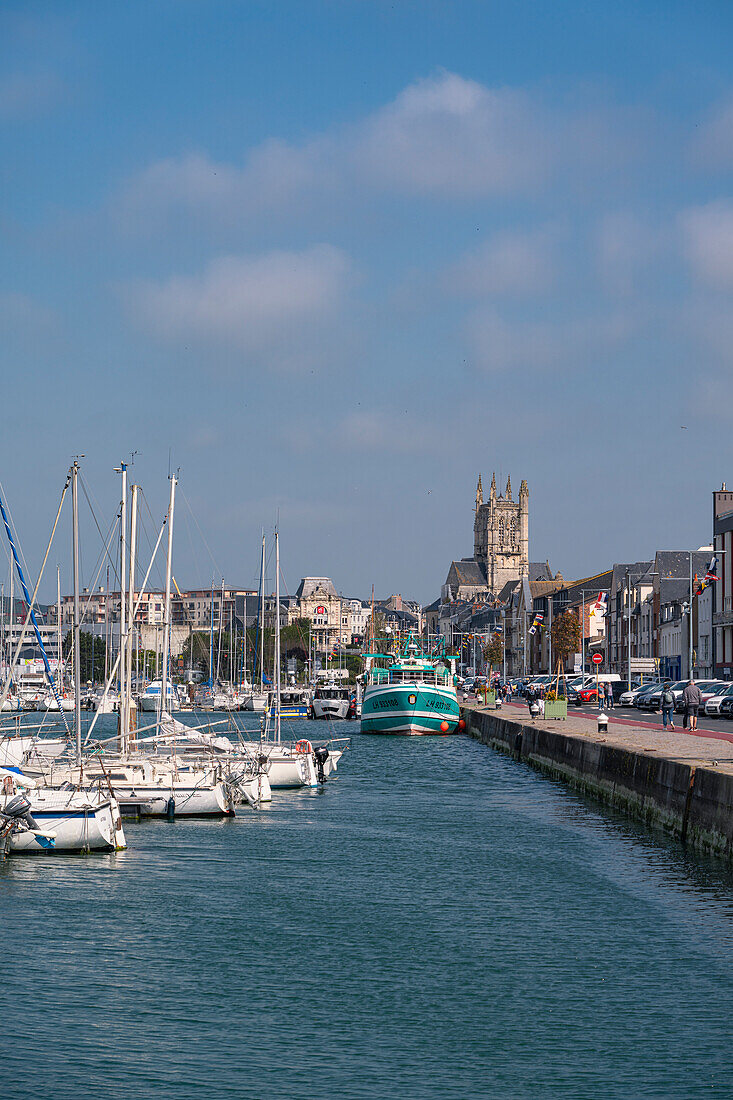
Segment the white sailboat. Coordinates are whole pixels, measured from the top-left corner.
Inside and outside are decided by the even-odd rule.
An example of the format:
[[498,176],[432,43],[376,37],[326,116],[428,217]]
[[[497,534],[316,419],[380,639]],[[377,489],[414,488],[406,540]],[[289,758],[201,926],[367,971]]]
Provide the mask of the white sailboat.
[[[126,847],[119,806],[109,785],[105,789],[82,786],[81,751],[80,632],[79,584],[78,485],[78,464],[75,460],[71,473],[73,521],[74,642],[75,720],[76,758],[78,783],[71,781],[59,789],[26,775],[15,766],[5,766],[1,773],[0,813],[4,820],[4,847],[9,853],[17,852],[118,850]],[[8,825],[8,810],[18,805],[17,799],[21,794],[27,804],[26,828],[18,827],[18,823]],[[32,600],[28,596],[20,564],[12,540],[11,546],[31,617],[38,586]],[[27,760],[32,753],[41,754],[45,739],[35,738],[23,756]],[[41,646],[47,668],[47,660],[42,642]]]
[[[273,789],[308,787],[315,788],[336,771],[343,749],[332,745],[322,745],[315,748],[309,740],[303,739],[293,743],[283,742],[281,724],[282,712],[280,620],[279,532],[275,532],[276,581],[275,632],[272,699],[264,722],[261,738],[258,742],[244,742],[244,749],[250,756],[263,755],[267,761],[269,782]],[[273,730],[273,740],[268,737],[269,729]]]

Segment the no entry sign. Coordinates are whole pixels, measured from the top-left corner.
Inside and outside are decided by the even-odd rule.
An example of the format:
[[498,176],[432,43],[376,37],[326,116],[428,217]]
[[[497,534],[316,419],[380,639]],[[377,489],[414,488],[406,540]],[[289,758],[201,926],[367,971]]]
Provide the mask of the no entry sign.
[[594,664],[599,665],[603,662],[603,657],[601,653],[594,653],[592,656],[592,660]]

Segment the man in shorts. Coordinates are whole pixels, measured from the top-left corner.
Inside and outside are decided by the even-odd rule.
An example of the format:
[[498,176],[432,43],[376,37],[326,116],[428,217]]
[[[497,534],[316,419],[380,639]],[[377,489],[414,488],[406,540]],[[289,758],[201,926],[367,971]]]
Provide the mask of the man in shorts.
[[698,687],[691,678],[683,692],[683,703],[687,717],[690,731],[695,731],[697,728],[697,719],[699,708],[702,702],[702,694]]

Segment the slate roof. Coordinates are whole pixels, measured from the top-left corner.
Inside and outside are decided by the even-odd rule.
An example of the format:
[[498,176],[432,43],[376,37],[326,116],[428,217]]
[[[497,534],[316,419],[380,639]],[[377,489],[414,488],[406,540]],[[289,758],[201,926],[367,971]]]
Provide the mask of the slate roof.
[[531,581],[550,581],[555,579],[550,569],[548,561],[540,563],[529,563],[528,568],[528,579]]
[[318,589],[323,590],[323,594],[327,596],[338,598],[338,594],[332,581],[326,577],[307,577],[302,579],[296,593],[297,598],[311,598],[316,595]]
[[[658,551],[655,560],[656,568],[660,575],[660,581],[666,578],[689,578],[690,556],[687,551]],[[692,555],[692,571],[699,574],[707,569],[712,553],[708,551],[694,551]]]
[[689,579],[679,578],[660,578],[660,604],[666,604],[677,602],[681,602],[689,598]]
[[487,583],[486,577],[480,564],[474,559],[462,559],[459,561],[453,561],[450,568],[447,583],[452,583],[454,580],[460,584],[485,587]]

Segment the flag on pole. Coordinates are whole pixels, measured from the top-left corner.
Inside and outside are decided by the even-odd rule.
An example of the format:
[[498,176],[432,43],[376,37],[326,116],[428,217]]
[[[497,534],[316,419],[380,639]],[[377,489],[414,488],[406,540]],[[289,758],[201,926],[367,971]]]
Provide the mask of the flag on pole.
[[590,616],[597,615],[605,615],[607,608],[608,592],[599,592],[598,596],[590,612]]
[[534,635],[539,627],[540,628],[544,618],[544,613],[539,612],[535,614],[532,625],[529,631],[529,635]]

